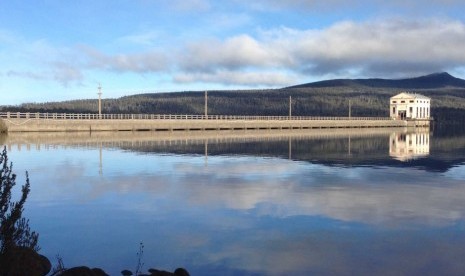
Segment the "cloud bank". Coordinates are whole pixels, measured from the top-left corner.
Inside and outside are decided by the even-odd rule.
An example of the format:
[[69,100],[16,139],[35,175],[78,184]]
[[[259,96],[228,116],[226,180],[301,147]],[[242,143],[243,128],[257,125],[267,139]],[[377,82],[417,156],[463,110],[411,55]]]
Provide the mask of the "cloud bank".
[[142,51],[108,53],[90,45],[82,45],[65,49],[56,47],[54,51],[52,45],[47,45],[46,67],[40,71],[22,71],[13,68],[2,73],[10,77],[18,77],[36,79],[47,74],[41,71],[52,72],[53,78],[64,85],[75,82],[81,82],[92,69],[103,72],[144,74],[163,74],[170,76],[172,83],[183,84],[196,83],[245,86],[261,86],[276,87],[290,85],[309,78],[322,78],[330,76],[347,77],[403,77],[416,76],[434,72],[459,70],[465,68],[465,23],[448,19],[408,20],[396,18],[387,19],[360,22],[352,21],[341,21],[327,27],[303,30],[284,27],[258,31],[251,33],[234,34],[223,38],[207,37],[173,45],[169,48],[157,47],[147,48],[148,44],[144,42],[149,39],[153,42],[154,32],[123,37],[126,41],[143,40],[144,46]]
[[397,76],[428,73],[445,70],[450,70],[465,65],[465,54],[462,50],[465,46],[465,26],[462,22],[442,20],[422,21],[407,21],[401,19],[358,23],[353,21],[339,22],[325,29],[305,30],[297,30],[286,28],[270,31],[262,34],[257,38],[243,35],[230,38],[221,42],[200,42],[187,48],[180,63],[182,71],[195,72],[209,72],[213,75],[220,70],[243,70],[253,68],[257,70],[286,70],[298,75],[309,74],[319,76],[324,76],[330,74],[343,74],[354,70],[363,75],[370,76]]

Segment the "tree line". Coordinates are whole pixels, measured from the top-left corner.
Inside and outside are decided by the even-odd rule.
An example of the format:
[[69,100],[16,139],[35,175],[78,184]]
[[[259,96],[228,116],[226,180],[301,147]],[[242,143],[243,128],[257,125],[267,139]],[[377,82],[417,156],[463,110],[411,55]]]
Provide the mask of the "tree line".
[[[208,91],[208,115],[251,115],[274,116],[287,116],[289,112],[289,97],[292,97],[292,116],[348,116],[350,104],[351,116],[366,116],[385,117],[389,116],[389,98],[401,92],[398,88],[348,87],[314,87],[250,90],[238,90]],[[102,112],[110,114],[204,114],[204,91],[186,91],[184,92],[140,94],[113,99],[102,99]],[[465,88],[437,88],[435,89],[409,89],[409,93],[418,93],[432,98],[431,114],[436,120],[444,122],[465,122]],[[15,106],[1,106],[0,111],[25,112],[78,113],[98,113],[98,99],[82,99],[69,101],[37,103],[26,103]]]

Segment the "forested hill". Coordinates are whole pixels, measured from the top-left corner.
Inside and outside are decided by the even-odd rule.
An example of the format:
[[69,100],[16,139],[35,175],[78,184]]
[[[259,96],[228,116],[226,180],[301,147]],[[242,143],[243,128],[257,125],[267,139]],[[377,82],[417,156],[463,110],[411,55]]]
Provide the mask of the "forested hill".
[[[403,91],[422,94],[432,98],[432,116],[438,121],[446,121],[465,122],[465,80],[453,77],[447,73],[438,73],[416,78],[395,80],[385,79],[344,79],[323,81],[277,89],[235,91],[231,90],[215,91],[208,91],[208,113],[212,115],[279,115],[286,116],[289,112],[289,96],[292,96],[292,115],[299,116],[347,116],[349,108],[349,99],[351,103],[352,116],[378,116],[387,117],[389,113],[389,98]],[[103,99],[103,113],[109,113],[190,114],[204,114],[204,91],[186,91],[184,92],[160,93],[139,94],[113,99]],[[98,109],[97,99],[85,99],[60,102],[36,103],[27,103],[17,106],[3,106],[0,110],[7,111],[42,112],[96,113]]]
[[446,72],[442,72],[413,78],[399,79],[382,79],[378,78],[364,79],[338,79],[321,81],[293,86],[288,88],[304,88],[327,87],[338,87],[342,86],[355,88],[356,87],[392,88],[405,89],[437,89],[450,87],[461,88],[465,88],[465,80],[458,78],[452,76]]

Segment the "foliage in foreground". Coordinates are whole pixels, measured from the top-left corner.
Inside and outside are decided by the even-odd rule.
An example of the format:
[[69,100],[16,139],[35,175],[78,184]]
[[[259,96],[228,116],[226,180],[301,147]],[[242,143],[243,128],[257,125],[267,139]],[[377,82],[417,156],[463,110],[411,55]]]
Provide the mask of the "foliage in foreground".
[[16,175],[12,170],[12,163],[8,163],[8,160],[6,148],[5,147],[0,155],[0,231],[0,275],[8,275],[9,268],[12,259],[17,252],[17,248],[25,248],[36,252],[39,250],[38,243],[38,233],[31,231],[28,220],[22,217],[22,213],[24,209],[24,205],[30,190],[30,182],[26,171],[26,182],[21,189],[21,196],[18,202],[12,201],[12,193],[13,189],[16,184]]

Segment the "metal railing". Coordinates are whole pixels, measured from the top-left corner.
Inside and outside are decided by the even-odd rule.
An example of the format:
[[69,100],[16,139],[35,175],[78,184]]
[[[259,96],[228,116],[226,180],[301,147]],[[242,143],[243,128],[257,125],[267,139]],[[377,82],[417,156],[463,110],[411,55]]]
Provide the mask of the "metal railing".
[[393,120],[388,117],[341,117],[319,116],[254,116],[232,115],[183,115],[161,114],[100,114],[66,113],[33,113],[11,112],[0,112],[0,118],[7,119],[19,119],[64,120],[334,120]]

